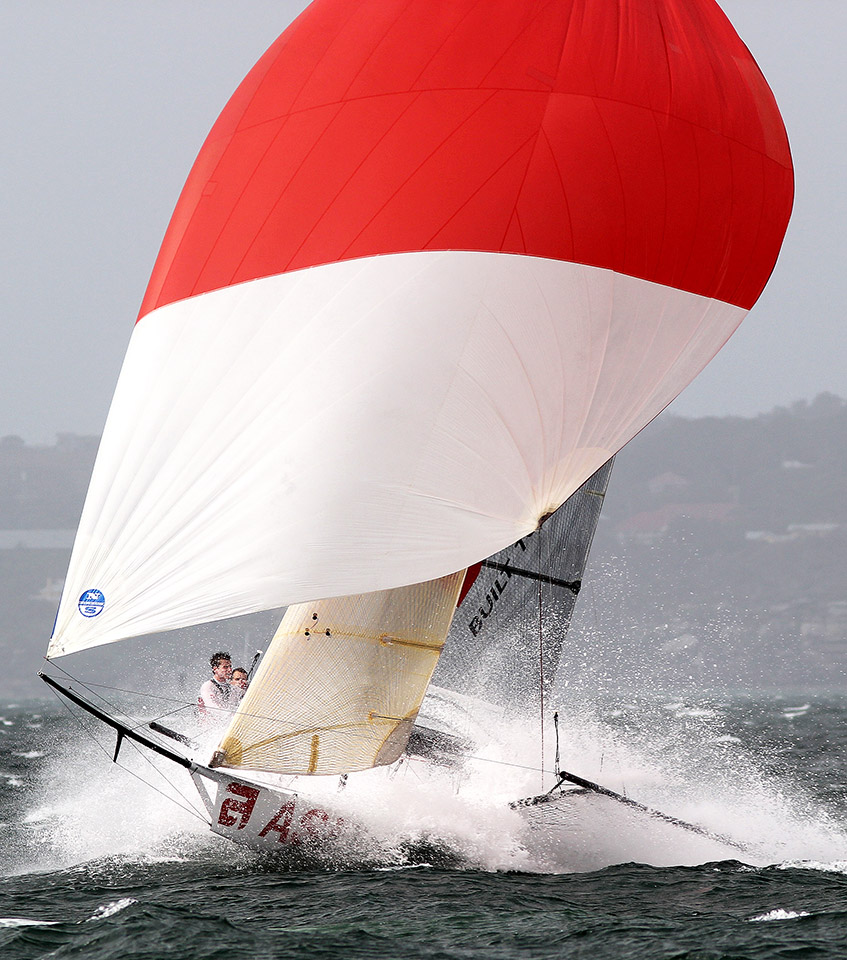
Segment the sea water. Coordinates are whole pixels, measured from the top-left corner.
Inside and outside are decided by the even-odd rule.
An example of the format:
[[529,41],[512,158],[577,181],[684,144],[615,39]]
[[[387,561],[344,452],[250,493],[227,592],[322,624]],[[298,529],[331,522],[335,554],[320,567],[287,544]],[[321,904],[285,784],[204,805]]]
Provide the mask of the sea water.
[[[401,777],[371,823],[384,842],[367,853],[317,860],[263,857],[210,835],[201,808],[186,784],[132,751],[112,765],[110,737],[89,738],[85,721],[53,703],[0,704],[0,816],[4,838],[0,884],[0,957],[173,958],[235,957],[492,958],[502,957],[699,958],[844,957],[847,945],[847,695],[700,697],[609,703],[593,712],[564,712],[559,721],[561,765],[648,804],[744,842],[738,857],[685,866],[674,865],[673,848],[661,852],[663,867],[634,862],[604,865],[577,862],[557,849],[532,848],[520,818],[501,801],[511,790],[541,790],[540,773],[507,766],[507,753],[491,751],[476,762],[481,771],[459,790],[423,794]],[[614,861],[614,833],[607,844]]]

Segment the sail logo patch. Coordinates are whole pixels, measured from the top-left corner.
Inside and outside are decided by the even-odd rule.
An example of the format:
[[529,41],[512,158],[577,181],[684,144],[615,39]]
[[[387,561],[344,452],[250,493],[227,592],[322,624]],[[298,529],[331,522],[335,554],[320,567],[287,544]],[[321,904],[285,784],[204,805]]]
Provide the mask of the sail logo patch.
[[78,602],[78,608],[83,617],[90,618],[98,616],[104,608],[105,604],[105,596],[100,590],[94,589],[83,591]]

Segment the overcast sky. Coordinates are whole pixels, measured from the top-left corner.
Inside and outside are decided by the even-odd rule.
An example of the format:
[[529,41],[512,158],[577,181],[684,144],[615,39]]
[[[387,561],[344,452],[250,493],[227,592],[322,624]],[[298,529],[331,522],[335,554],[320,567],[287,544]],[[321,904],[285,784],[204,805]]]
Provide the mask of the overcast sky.
[[[220,109],[253,63],[305,4],[292,0],[142,0],[0,0],[0,108],[3,120],[2,325],[0,435],[19,434],[29,442],[50,443],[57,432],[100,433],[132,327],[164,230],[192,161]],[[792,144],[797,184],[794,214],[776,271],[757,306],[718,358],[671,408],[680,415],[751,415],[828,390],[847,398],[847,283],[845,265],[847,199],[841,167],[845,149],[847,4],[842,0],[725,0],[723,7],[760,64],[778,99]]]

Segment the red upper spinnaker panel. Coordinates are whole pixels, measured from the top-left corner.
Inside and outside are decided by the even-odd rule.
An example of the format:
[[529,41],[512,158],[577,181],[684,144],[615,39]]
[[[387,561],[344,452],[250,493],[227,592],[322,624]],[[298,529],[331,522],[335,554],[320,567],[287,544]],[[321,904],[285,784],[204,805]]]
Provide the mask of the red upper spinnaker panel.
[[315,0],[259,61],[223,111],[198,156],[173,215],[141,308],[140,317],[162,305],[241,282],[332,262],[392,253],[448,249],[516,253],[600,267],[748,308],[756,301],[773,268],[790,214],[794,181],[787,138],[772,94],[748,50],[713,0]]

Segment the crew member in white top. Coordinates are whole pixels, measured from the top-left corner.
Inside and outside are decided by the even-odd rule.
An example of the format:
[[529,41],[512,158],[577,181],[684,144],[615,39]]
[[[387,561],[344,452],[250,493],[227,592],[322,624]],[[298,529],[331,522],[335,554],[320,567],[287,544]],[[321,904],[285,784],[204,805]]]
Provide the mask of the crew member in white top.
[[234,696],[229,682],[232,672],[232,666],[231,655],[225,651],[218,651],[211,656],[212,678],[204,682],[201,687],[198,698],[198,712],[202,720],[214,720],[222,717],[222,711],[230,711],[234,708],[238,698]]

